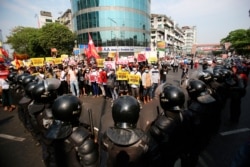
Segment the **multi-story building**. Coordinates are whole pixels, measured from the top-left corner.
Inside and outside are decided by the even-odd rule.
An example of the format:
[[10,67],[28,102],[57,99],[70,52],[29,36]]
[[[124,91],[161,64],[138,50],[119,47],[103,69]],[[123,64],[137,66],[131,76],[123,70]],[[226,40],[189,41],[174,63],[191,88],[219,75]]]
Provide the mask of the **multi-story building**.
[[40,11],[40,13],[41,14],[37,15],[36,16],[38,20],[38,28],[40,28],[46,24],[46,23],[50,23],[55,22],[55,20],[52,16],[51,12],[45,11]]
[[72,14],[71,9],[67,9],[60,17],[57,17],[59,18],[55,21],[58,22],[61,24],[66,25],[64,26],[68,27],[69,30],[73,31],[72,22]]
[[164,42],[165,44],[165,50],[166,54],[181,54],[184,44],[184,35],[185,35],[181,28],[176,24],[170,18],[163,14],[151,14],[151,49],[155,51],[158,50],[157,42]]
[[185,33],[184,40],[183,53],[186,54],[192,54],[192,49],[193,45],[197,44],[196,43],[197,35],[195,34],[197,34],[196,30],[196,26],[191,26],[193,27],[188,26],[184,26],[183,25],[182,30]]
[[145,51],[149,47],[150,43],[150,9],[151,1],[149,0],[105,0],[94,1],[86,0],[71,0],[71,4],[73,25],[73,30],[78,36],[77,40],[78,44],[88,44],[88,34],[90,34],[95,44],[100,50],[102,55],[104,55],[111,51],[118,51],[120,55],[133,55],[134,52]]

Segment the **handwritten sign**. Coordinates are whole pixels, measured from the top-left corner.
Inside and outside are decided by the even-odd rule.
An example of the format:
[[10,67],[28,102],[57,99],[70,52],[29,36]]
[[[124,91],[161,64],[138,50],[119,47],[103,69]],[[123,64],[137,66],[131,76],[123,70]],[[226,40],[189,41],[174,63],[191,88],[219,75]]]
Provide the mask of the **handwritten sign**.
[[131,84],[139,85],[140,83],[140,76],[138,75],[130,74],[129,77],[128,83]]
[[32,65],[35,66],[43,66],[44,64],[44,58],[31,58]]
[[97,63],[97,67],[104,67],[104,63],[105,59],[96,59]]
[[130,74],[126,71],[117,71],[116,74],[117,77],[116,80],[128,80],[128,74]]
[[55,64],[62,64],[62,58],[55,58],[53,59],[54,63]]

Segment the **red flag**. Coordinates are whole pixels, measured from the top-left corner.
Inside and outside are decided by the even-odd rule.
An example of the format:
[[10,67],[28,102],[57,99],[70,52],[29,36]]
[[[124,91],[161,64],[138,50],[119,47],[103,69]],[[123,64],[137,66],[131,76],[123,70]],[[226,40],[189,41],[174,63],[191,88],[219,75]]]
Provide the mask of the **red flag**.
[[9,56],[6,50],[2,48],[0,48],[0,54],[4,55],[7,59]]
[[94,56],[97,60],[97,58],[101,58],[100,57],[98,54],[92,39],[91,35],[88,33],[89,39],[88,48],[86,52],[87,57],[90,58],[92,56]]

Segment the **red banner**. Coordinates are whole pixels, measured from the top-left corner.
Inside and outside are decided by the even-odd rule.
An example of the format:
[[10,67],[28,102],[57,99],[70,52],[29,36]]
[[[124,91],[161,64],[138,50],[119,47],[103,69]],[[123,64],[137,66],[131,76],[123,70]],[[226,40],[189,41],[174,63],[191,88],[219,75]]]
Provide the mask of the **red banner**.
[[142,62],[146,61],[146,58],[144,54],[138,54],[137,62],[138,60],[138,62]]

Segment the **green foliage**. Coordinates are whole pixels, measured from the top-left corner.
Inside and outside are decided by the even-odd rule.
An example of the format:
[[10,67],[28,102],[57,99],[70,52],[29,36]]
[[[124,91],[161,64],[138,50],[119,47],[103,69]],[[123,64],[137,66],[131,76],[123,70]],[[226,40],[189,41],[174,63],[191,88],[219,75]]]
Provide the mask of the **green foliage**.
[[242,54],[249,54],[250,52],[250,29],[244,30],[246,29],[240,29],[232,31],[231,31],[228,36],[222,39],[221,42],[223,44],[227,42],[230,42],[231,44],[230,48],[232,51],[232,49],[236,51],[237,53]]
[[22,54],[27,54],[31,57],[39,57],[50,56],[51,54],[51,48],[56,48],[58,52],[58,55],[63,54],[68,54],[72,53],[72,50],[74,46],[74,40],[76,39],[76,35],[71,32],[67,27],[58,23],[49,23],[44,26],[40,29],[28,27],[21,27],[21,26],[13,28],[10,35],[6,37],[8,38],[6,43],[10,44],[15,51],[16,52]]

